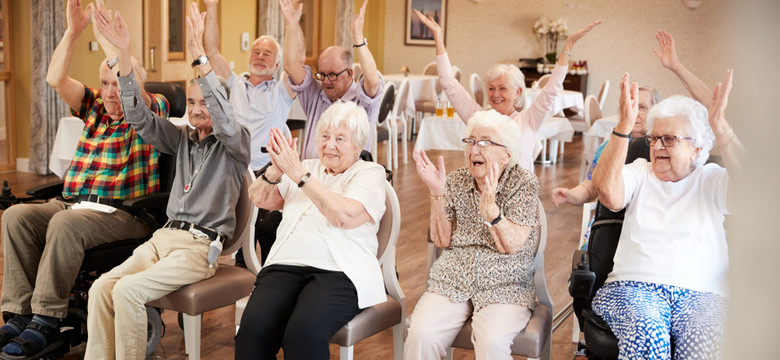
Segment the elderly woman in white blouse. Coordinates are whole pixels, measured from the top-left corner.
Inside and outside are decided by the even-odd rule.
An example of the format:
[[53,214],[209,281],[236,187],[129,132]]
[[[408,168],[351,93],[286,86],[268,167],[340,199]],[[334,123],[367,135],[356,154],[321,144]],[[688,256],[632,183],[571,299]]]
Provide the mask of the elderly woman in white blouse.
[[[614,258],[614,267],[605,284],[597,293],[592,304],[595,313],[602,317],[619,339],[620,359],[653,358],[670,358],[670,347],[674,342],[674,358],[717,358],[722,348],[726,300],[725,278],[728,267],[728,252],[724,224],[729,186],[729,172],[734,172],[740,145],[724,114],[731,85],[731,70],[722,83],[715,87],[709,112],[703,105],[688,97],[672,96],[654,106],[647,116],[648,133],[646,140],[650,146],[650,163],[643,158],[624,166],[629,134],[638,113],[638,94],[636,83],[629,89],[627,73],[621,85],[620,119],[593,175],[593,180],[603,204],[614,211],[626,208],[624,224]],[[718,143],[725,167],[706,163],[714,140]]]
[[300,161],[293,142],[286,139],[278,129],[272,129],[268,146],[272,165],[250,188],[250,198],[260,208],[283,211],[283,217],[277,232],[277,238],[261,271],[242,317],[239,331],[236,337],[236,359],[275,359],[280,348],[284,349],[285,359],[329,359],[328,342],[337,331],[364,308],[386,301],[384,286],[376,256],[378,245],[376,234],[385,209],[385,170],[380,164],[359,160],[359,155],[370,135],[369,124],[365,110],[350,102],[336,102],[324,112],[316,127],[319,158]]

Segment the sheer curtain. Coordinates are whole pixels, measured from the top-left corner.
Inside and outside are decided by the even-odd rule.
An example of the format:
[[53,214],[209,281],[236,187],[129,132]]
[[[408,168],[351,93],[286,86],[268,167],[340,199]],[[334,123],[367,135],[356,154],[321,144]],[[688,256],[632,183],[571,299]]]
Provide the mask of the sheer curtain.
[[31,120],[30,129],[35,129],[31,131],[30,146],[30,170],[40,174],[48,174],[49,159],[57,129],[59,118],[68,115],[68,107],[55,91],[46,81],[46,75],[51,55],[64,33],[66,26],[66,19],[63,1],[59,0],[32,0],[30,4],[32,17],[31,28],[32,38],[31,51],[32,55],[31,74]]
[[351,26],[352,21],[355,14],[355,4],[354,0],[338,0],[337,11],[336,34],[336,45],[340,45],[351,52],[353,43],[352,37]]

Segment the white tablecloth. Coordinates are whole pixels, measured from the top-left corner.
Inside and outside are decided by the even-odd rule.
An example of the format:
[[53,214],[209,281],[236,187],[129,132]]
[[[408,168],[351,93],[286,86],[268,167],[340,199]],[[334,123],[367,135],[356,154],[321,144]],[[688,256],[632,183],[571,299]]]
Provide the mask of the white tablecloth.
[[[584,101],[582,93],[580,92],[568,90],[563,90],[555,99],[551,115],[557,114],[564,109],[573,108],[578,112],[584,110]],[[541,89],[537,89],[527,88],[525,92],[526,102],[530,105],[542,91]]]
[[407,97],[405,113],[414,118],[416,112],[415,101],[420,100],[435,100],[435,98],[431,98],[431,96],[435,96],[435,81],[439,78],[435,75],[411,74],[406,75],[400,73],[398,74],[387,74],[383,75],[385,82],[393,82],[396,87],[396,92],[398,91],[401,84],[404,79],[409,79],[409,92]]
[[82,120],[76,117],[63,117],[60,120],[53,145],[49,164],[49,168],[53,173],[62,178],[65,172],[69,166],[72,160],[76,150],[80,136],[85,124]]
[[588,131],[583,135],[585,159],[589,164],[592,160],[597,148],[603,141],[605,137],[618,123],[618,115],[612,115],[597,120],[593,123]]

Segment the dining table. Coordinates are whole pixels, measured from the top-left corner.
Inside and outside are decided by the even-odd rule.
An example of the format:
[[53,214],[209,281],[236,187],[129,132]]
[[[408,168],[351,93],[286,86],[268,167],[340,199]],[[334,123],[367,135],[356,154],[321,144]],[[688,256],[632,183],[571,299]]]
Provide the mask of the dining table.
[[[555,99],[551,113],[552,116],[560,113],[565,109],[571,109],[576,112],[584,111],[584,100],[583,95],[581,92],[569,90],[562,90]],[[527,88],[525,92],[526,99],[526,103],[530,105],[541,93],[543,89],[535,88]]]
[[583,134],[583,142],[584,154],[587,164],[592,160],[596,150],[603,141],[604,139],[612,130],[617,124],[619,119],[617,115],[612,115],[598,119],[591,125],[589,130]]
[[435,100],[436,93],[435,88],[436,81],[439,77],[436,75],[412,74],[397,73],[395,74],[387,74],[383,75],[385,82],[390,82],[394,83],[397,92],[404,79],[409,80],[409,91],[407,97],[406,106],[404,112],[411,118],[416,115],[415,101],[420,100]]

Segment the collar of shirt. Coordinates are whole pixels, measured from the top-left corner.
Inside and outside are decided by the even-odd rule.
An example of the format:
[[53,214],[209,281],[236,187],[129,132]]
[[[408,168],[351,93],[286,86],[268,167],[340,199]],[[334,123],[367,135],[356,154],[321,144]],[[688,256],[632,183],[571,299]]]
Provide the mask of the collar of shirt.
[[263,87],[268,88],[276,82],[277,80],[272,78],[271,80],[262,81],[262,82],[257,85],[253,85],[250,81],[243,76],[240,76],[241,81],[246,84],[247,88],[253,88],[262,89]]

